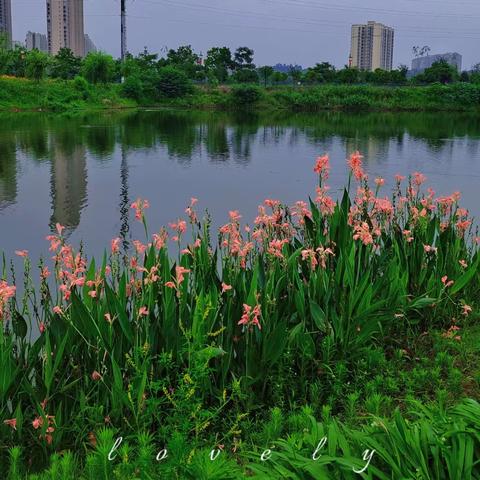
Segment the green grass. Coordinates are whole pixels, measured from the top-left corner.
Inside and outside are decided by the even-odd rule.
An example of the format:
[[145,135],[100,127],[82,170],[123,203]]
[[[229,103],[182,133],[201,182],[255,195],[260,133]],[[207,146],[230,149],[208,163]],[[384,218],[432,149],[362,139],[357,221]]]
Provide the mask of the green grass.
[[38,82],[23,79],[1,77],[0,82],[0,109],[66,111],[100,109],[140,106],[163,106],[188,108],[233,110],[243,108],[265,111],[285,110],[306,112],[327,110],[334,111],[417,111],[424,112],[447,111],[478,111],[480,104],[480,85],[476,84],[458,83],[449,85],[411,86],[394,87],[361,85],[329,85],[306,87],[293,87],[281,86],[264,89],[256,86],[250,87],[258,91],[259,100],[245,105],[233,92],[242,87],[234,86],[209,87],[205,86],[195,87],[193,93],[177,99],[158,98],[135,101],[122,97],[121,86],[117,84],[101,85],[85,85],[81,82],[49,80]]

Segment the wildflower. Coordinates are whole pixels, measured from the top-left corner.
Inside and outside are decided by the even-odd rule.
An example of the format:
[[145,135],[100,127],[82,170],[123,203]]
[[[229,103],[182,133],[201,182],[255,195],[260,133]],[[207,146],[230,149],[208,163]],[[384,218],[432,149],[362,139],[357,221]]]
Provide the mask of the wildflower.
[[66,228],[59,223],[56,223],[56,229],[59,236],[61,236],[63,231]]
[[424,249],[425,253],[437,253],[437,248],[429,245],[424,245]]
[[417,186],[421,186],[426,180],[426,176],[418,172],[416,172],[413,174],[413,178],[414,182]]
[[147,248],[148,247],[138,240],[133,240],[133,244],[135,249],[138,254],[143,255]]
[[132,203],[131,208],[135,210],[135,217],[138,221],[142,221],[144,217],[144,211],[150,207],[148,200],[143,200],[139,198],[134,202]]
[[90,290],[88,293],[88,294],[91,298],[95,298],[97,297],[97,293],[96,290]]
[[112,324],[113,322],[113,320],[110,313],[106,313],[104,316],[105,319],[108,323]]
[[468,265],[466,261],[462,259],[462,260],[459,261],[460,266],[465,269],[466,267],[467,269]]
[[17,420],[18,419],[14,418],[12,419],[8,419],[3,422],[4,424],[9,426],[14,430],[16,430]]
[[197,218],[196,213],[193,209],[194,205],[199,201],[196,198],[192,197],[190,203],[190,205],[186,208],[185,212],[188,216],[190,218],[190,222],[192,223],[196,223],[197,222]]
[[320,179],[327,180],[329,176],[330,165],[329,164],[329,155],[327,154],[325,155],[317,158],[314,169],[314,172],[319,174]]
[[42,280],[46,280],[51,274],[47,266],[46,266],[41,269],[41,271],[40,276]]
[[39,325],[39,330],[42,335],[46,329],[45,323],[44,322],[40,322]]
[[269,243],[268,252],[270,254],[275,257],[282,259],[284,258],[284,256],[282,252],[283,246],[287,243],[289,243],[288,239],[285,239],[281,240],[273,240]]
[[93,381],[98,381],[102,378],[101,374],[97,371],[96,370],[92,372],[91,377]]
[[222,294],[232,289],[233,288],[232,286],[227,284],[223,282],[222,283]]
[[234,210],[236,211],[230,211],[229,214],[230,220],[233,222],[238,223],[241,218],[241,216],[238,211],[239,210]]
[[38,430],[36,429],[41,428],[43,424],[43,418],[41,417],[37,417],[33,420],[32,425],[35,430]]
[[379,177],[375,179],[375,185],[376,183],[377,187],[379,187],[383,186],[385,184],[385,180],[383,178]]
[[63,312],[60,306],[54,306],[53,308],[53,312],[58,315],[63,315]]
[[139,316],[148,316],[149,314],[149,313],[148,309],[144,306],[142,306],[141,308],[140,306],[139,313],[138,311]]
[[257,326],[260,331],[261,329],[261,325],[259,321],[259,318],[261,314],[261,309],[260,305],[256,305],[252,311],[252,307],[244,303],[243,308],[243,315],[237,325],[245,325],[249,327],[253,325]]
[[169,227],[177,232],[177,235],[173,237],[172,238],[173,241],[179,241],[182,234],[186,232],[187,225],[186,221],[182,220],[179,219],[177,223],[169,223]]
[[363,158],[358,151],[353,153],[352,153],[348,161],[348,164],[351,169],[355,179],[359,181],[366,178],[366,176],[362,168],[362,158]]
[[15,254],[20,257],[24,257],[24,258],[28,256],[28,250],[17,250],[16,249]]
[[9,286],[6,281],[2,280],[0,280],[0,320],[3,318],[4,314],[4,310],[5,306],[10,298],[12,298],[15,296],[16,288],[15,286]]
[[364,245],[368,245],[373,243],[373,238],[369,225],[365,222],[363,222],[363,223],[355,225],[354,228],[355,234],[354,232],[353,239],[356,240],[361,240]]
[[312,270],[315,271],[317,264],[318,266],[318,261],[316,257],[315,251],[312,249],[304,249],[306,250],[302,250],[301,254],[302,258],[304,261],[308,259],[310,261],[310,265]]
[[449,281],[448,278],[448,276],[444,275],[441,280],[442,282],[445,286],[445,288],[447,288],[453,285],[454,281],[452,280]]
[[463,310],[462,315],[467,316],[472,312],[472,307],[466,304],[465,304],[462,306]]
[[153,243],[154,247],[158,250],[162,249],[165,245],[168,237],[168,233],[163,229],[157,234],[153,234]]
[[117,237],[117,238],[111,240],[111,252],[113,255],[118,253],[121,239]]
[[334,213],[335,203],[331,197],[327,193],[330,187],[326,186],[324,187],[317,187],[316,190],[317,196],[315,200],[319,206],[320,210],[323,215],[330,215]]
[[399,174],[396,174],[395,177],[396,182],[400,184],[403,180],[405,180],[406,177]]
[[411,237],[411,231],[409,230],[403,230],[402,234],[406,237],[406,239],[407,243],[411,243],[413,240],[414,239],[412,235]]

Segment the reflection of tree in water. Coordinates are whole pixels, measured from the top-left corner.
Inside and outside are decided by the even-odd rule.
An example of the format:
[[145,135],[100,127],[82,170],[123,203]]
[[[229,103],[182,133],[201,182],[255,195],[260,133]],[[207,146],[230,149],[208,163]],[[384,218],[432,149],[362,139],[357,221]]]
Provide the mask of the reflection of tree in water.
[[109,158],[113,153],[115,149],[116,138],[115,137],[115,131],[113,126],[97,125],[99,126],[86,126],[82,128],[85,130],[85,142],[90,152],[100,159]]
[[229,159],[230,153],[230,148],[227,133],[227,125],[222,120],[218,121],[215,121],[210,118],[203,126],[202,131],[202,136],[208,156],[213,161],[225,161]]
[[0,135],[0,211],[15,202],[17,194],[17,164],[15,139],[4,135]]
[[121,164],[120,175],[121,181],[120,204],[120,218],[121,222],[120,233],[120,237],[122,240],[122,245],[125,252],[127,252],[129,248],[129,240],[128,236],[130,228],[129,223],[129,213],[130,209],[129,188],[128,181],[129,175],[127,149],[126,145],[121,145]]

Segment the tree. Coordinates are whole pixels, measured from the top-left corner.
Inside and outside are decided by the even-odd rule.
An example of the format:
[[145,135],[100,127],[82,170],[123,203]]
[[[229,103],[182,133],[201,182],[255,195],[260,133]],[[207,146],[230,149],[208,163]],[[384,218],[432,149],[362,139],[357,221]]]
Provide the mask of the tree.
[[253,63],[254,51],[247,47],[240,47],[235,51],[234,58],[234,66],[235,70],[246,69],[255,69],[255,65]]
[[226,82],[229,75],[229,71],[233,66],[232,54],[230,49],[226,47],[214,47],[207,52],[207,56],[205,62],[205,67],[207,70],[208,74],[213,74],[219,82]]
[[289,74],[294,84],[299,84],[303,78],[303,73],[301,69],[296,67],[291,67],[293,68],[290,68]]
[[426,83],[426,84],[438,82],[444,84],[452,83],[458,80],[459,76],[457,69],[444,60],[440,60],[442,61],[435,62],[432,66],[428,68],[421,74],[415,77],[415,81],[421,83]]
[[274,72],[274,71],[273,67],[269,66],[263,66],[259,68],[258,69],[258,73],[260,77],[264,84],[265,89],[267,86],[268,81],[272,76]]
[[188,78],[196,80],[201,80],[205,78],[205,70],[201,63],[201,57],[195,53],[190,45],[180,47],[176,50],[170,49],[167,55],[167,64],[177,69],[183,70],[188,77]]
[[460,82],[462,82],[466,83],[470,82],[470,76],[468,72],[466,71],[462,71],[461,75],[460,73],[460,79],[459,77]]
[[166,66],[159,69],[156,85],[158,93],[161,96],[172,98],[182,97],[191,92],[192,88],[192,84],[184,71],[175,68],[171,66]]
[[307,83],[331,83],[335,81],[336,76],[336,72],[335,67],[328,62],[324,62],[318,63],[315,66],[308,69],[304,77]]
[[272,76],[272,81],[273,83],[278,85],[279,84],[287,82],[288,78],[288,74],[284,72],[276,71],[275,71]]
[[338,71],[337,74],[337,79],[340,83],[349,84],[357,83],[359,81],[360,77],[360,71],[356,68],[352,68],[346,67],[343,69]]
[[52,78],[60,78],[64,80],[74,79],[80,73],[81,65],[81,58],[75,56],[72,50],[68,48],[61,48],[57,54],[53,58],[51,64],[51,70],[50,70]]
[[49,63],[49,59],[48,55],[35,49],[27,53],[26,60],[26,76],[38,82],[44,77]]
[[115,62],[111,56],[102,52],[90,52],[84,59],[82,63],[81,71],[84,77],[91,83],[107,83],[112,80],[115,69]]

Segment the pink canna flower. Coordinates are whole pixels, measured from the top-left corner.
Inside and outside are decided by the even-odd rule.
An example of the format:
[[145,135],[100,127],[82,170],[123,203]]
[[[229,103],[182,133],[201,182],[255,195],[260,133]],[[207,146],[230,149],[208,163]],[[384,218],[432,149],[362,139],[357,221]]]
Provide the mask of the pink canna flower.
[[232,289],[233,288],[232,286],[222,282],[222,294]]
[[444,287],[447,288],[453,285],[454,283],[454,281],[452,280],[449,281],[447,276],[446,275],[441,278],[442,283],[446,286]]
[[114,255],[120,252],[119,251],[119,250],[121,239],[117,237],[111,240],[111,253]]
[[252,328],[252,326],[256,326],[261,331],[261,325],[259,320],[261,313],[260,305],[256,305],[252,311],[252,307],[244,303],[243,308],[243,315],[237,325],[243,325],[247,327]]
[[17,430],[16,426],[17,424],[17,419],[15,418],[11,419],[7,419],[6,421],[5,419],[3,423],[8,426],[12,428],[13,430]]
[[150,207],[148,200],[143,200],[139,198],[134,202],[132,203],[131,208],[135,210],[135,217],[138,221],[142,221],[144,217],[144,211]]
[[138,311],[139,316],[148,316],[149,314],[149,313],[148,309],[144,306],[142,306],[141,308],[140,306],[139,313]]
[[468,263],[464,260],[463,259],[459,261],[460,266],[465,269],[466,268],[468,267]]
[[362,158],[363,158],[358,151],[353,153],[352,153],[348,161],[348,164],[356,180],[359,181],[365,179],[366,179],[366,175],[363,170],[362,167]]
[[41,417],[37,417],[33,420],[32,425],[35,430],[36,430],[42,427],[43,423],[43,418]]
[[98,381],[102,378],[101,374],[97,371],[96,370],[92,372],[91,377],[93,381]]
[[40,276],[42,280],[46,280],[51,274],[47,266],[46,266],[41,269],[41,271]]
[[326,155],[318,157],[315,164],[314,171],[315,173],[319,174],[320,179],[327,180],[329,176],[330,165],[329,162],[329,156],[327,153]]
[[108,323],[112,324],[113,322],[113,320],[110,313],[106,313],[104,316],[105,319]]
[[406,177],[399,174],[396,174],[395,177],[395,179],[397,183],[401,183]]
[[416,172],[413,174],[413,178],[414,182],[417,186],[421,186],[426,180],[426,176],[418,172]]
[[28,256],[28,250],[17,250],[16,249],[15,254],[20,257],[24,257],[24,258]]
[[165,283],[165,286],[169,288],[175,289],[176,287],[175,283],[172,281],[170,281]]
[[241,218],[241,216],[238,211],[239,210],[229,211],[229,215],[231,222],[233,222],[238,223]]
[[463,308],[462,315],[467,316],[472,312],[472,307],[466,304],[465,304],[461,307]]
[[424,245],[424,251],[427,253],[437,253],[437,248],[429,245]]
[[63,315],[63,312],[60,306],[54,306],[53,308],[53,312],[58,315]]
[[97,294],[96,290],[90,290],[88,293],[88,295],[92,298],[97,298]]
[[375,185],[376,183],[377,187],[379,187],[383,186],[385,184],[385,180],[383,178],[379,177],[375,179]]
[[40,322],[39,325],[39,330],[42,335],[45,332],[46,328],[46,327],[44,322]]

